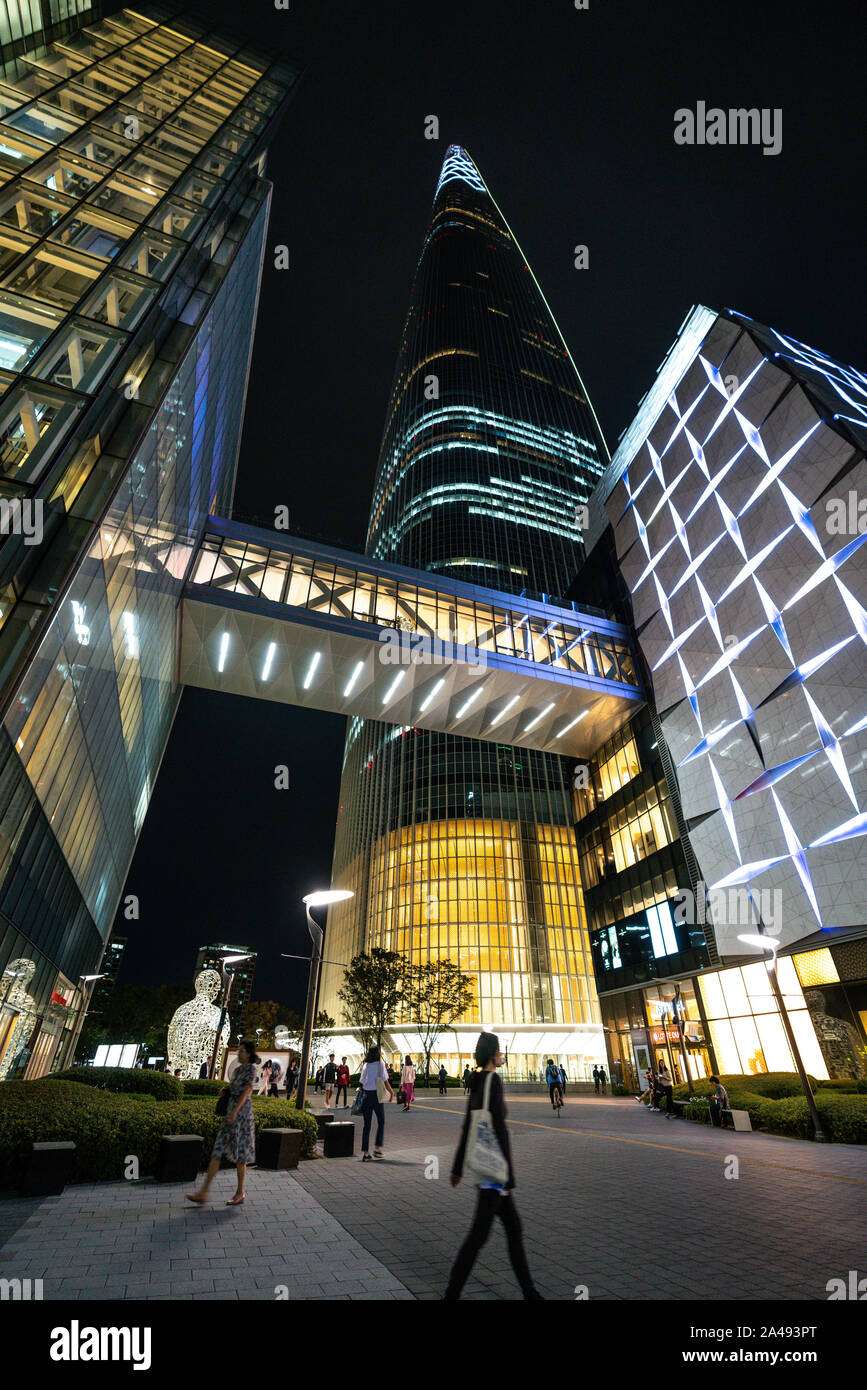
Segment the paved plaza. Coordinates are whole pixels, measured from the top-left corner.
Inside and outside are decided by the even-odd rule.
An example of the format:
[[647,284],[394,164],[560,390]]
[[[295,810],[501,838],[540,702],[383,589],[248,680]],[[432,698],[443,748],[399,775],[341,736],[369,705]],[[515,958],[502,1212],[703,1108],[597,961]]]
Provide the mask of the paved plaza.
[[[531,1268],[540,1290],[548,1299],[574,1299],[584,1287],[590,1299],[826,1299],[827,1280],[864,1268],[867,1218],[867,1148],[813,1143],[715,1130],[650,1114],[629,1098],[570,1098],[558,1121],[543,1097],[518,1096],[508,1104],[519,1205]],[[386,1158],[362,1166],[358,1134],[355,1159],[307,1161],[291,1174],[250,1170],[245,1205],[232,1209],[223,1205],[234,1189],[234,1173],[219,1173],[211,1207],[194,1209],[182,1199],[187,1186],[143,1182],[75,1186],[40,1202],[0,1201],[0,1278],[42,1278],[44,1299],[439,1299],[453,1258],[470,1222],[475,1190],[465,1181],[454,1191],[447,1180],[465,1102],[461,1096],[431,1093],[407,1116],[395,1105],[387,1106]],[[503,1233],[495,1229],[464,1292],[467,1299],[519,1299],[508,1262]],[[732,1157],[739,1159],[739,1176],[727,1177]]]

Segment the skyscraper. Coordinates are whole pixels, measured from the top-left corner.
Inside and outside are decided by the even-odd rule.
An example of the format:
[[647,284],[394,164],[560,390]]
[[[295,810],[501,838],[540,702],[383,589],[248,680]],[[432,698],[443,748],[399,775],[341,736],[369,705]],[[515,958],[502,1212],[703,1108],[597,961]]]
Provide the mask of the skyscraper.
[[[446,153],[414,280],[378,462],[367,542],[371,555],[504,593],[564,594],[583,556],[581,510],[608,460],[607,449],[577,370],[525,257],[472,159],[455,145]],[[352,719],[347,736],[334,861],[334,883],[354,889],[355,899],[331,910],[328,955],[337,962],[376,945],[399,951],[414,961],[447,956],[474,977],[478,1001],[465,1022],[507,1029],[513,1076],[537,1069],[541,1051],[552,1047],[579,1071],[604,1057],[568,799],[568,766],[556,755]],[[325,967],[322,1005],[340,1020],[340,966]],[[392,1032],[395,1050],[415,1049],[409,1019]],[[454,641],[463,642],[470,623],[456,604]],[[469,1052],[469,1038],[445,1047],[454,1065]]]
[[[208,511],[228,508],[233,491],[270,193],[262,176],[268,143],[299,71],[294,66],[170,9],[123,10],[58,38],[45,25],[0,71],[0,398],[0,720],[0,1076],[39,1075],[64,1051],[57,1044],[75,1016],[81,974],[96,972],[179,700],[177,598]],[[56,996],[68,1001],[65,1013],[52,1008]]]

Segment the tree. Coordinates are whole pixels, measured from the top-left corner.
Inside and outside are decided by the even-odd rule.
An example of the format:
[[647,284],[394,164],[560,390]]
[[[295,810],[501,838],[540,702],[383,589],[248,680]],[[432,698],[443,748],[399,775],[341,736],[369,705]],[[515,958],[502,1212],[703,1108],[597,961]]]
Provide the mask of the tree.
[[249,1001],[243,1008],[241,1016],[241,1025],[244,1036],[255,1039],[257,1029],[261,1030],[258,1041],[262,1047],[271,1048],[275,1046],[274,1031],[279,1024],[283,1024],[288,1028],[290,1035],[300,1035],[303,1025],[295,1012],[274,1001]]
[[333,1017],[324,1010],[320,1009],[317,1013],[314,1020],[314,1030],[324,1030],[331,1031],[336,1027],[336,1023]]
[[404,1005],[421,1038],[424,1051],[425,1086],[429,1084],[430,1058],[440,1034],[448,1028],[470,1008],[475,996],[475,982],[473,976],[463,973],[457,964],[448,959],[437,959],[407,966],[403,996]]
[[361,953],[353,957],[346,971],[343,984],[338,993],[343,1004],[347,1022],[361,1037],[366,1052],[373,1043],[380,1047],[383,1033],[392,1022],[402,994],[407,962],[401,954],[375,947],[368,953]]

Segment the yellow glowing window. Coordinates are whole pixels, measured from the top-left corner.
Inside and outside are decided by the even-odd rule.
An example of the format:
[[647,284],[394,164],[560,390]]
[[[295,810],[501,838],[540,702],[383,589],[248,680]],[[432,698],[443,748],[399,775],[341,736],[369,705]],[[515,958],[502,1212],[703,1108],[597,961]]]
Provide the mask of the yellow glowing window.
[[794,956],[794,964],[800,983],[804,987],[815,986],[839,982],[840,978],[829,948],[822,948]]

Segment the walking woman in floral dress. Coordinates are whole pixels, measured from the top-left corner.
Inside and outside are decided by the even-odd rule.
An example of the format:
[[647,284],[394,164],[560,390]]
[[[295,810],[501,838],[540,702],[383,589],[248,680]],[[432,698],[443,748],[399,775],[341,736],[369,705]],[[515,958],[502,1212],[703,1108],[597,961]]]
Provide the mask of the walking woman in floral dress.
[[203,1185],[197,1192],[187,1194],[187,1199],[200,1205],[208,1201],[210,1188],[224,1157],[236,1164],[237,1176],[236,1192],[227,1205],[240,1205],[245,1199],[245,1183],[247,1164],[255,1160],[255,1129],[251,1097],[256,1080],[256,1067],[260,1061],[253,1042],[244,1039],[238,1046],[238,1064],[231,1078],[228,1089],[228,1106],[224,1121],[217,1136]]

